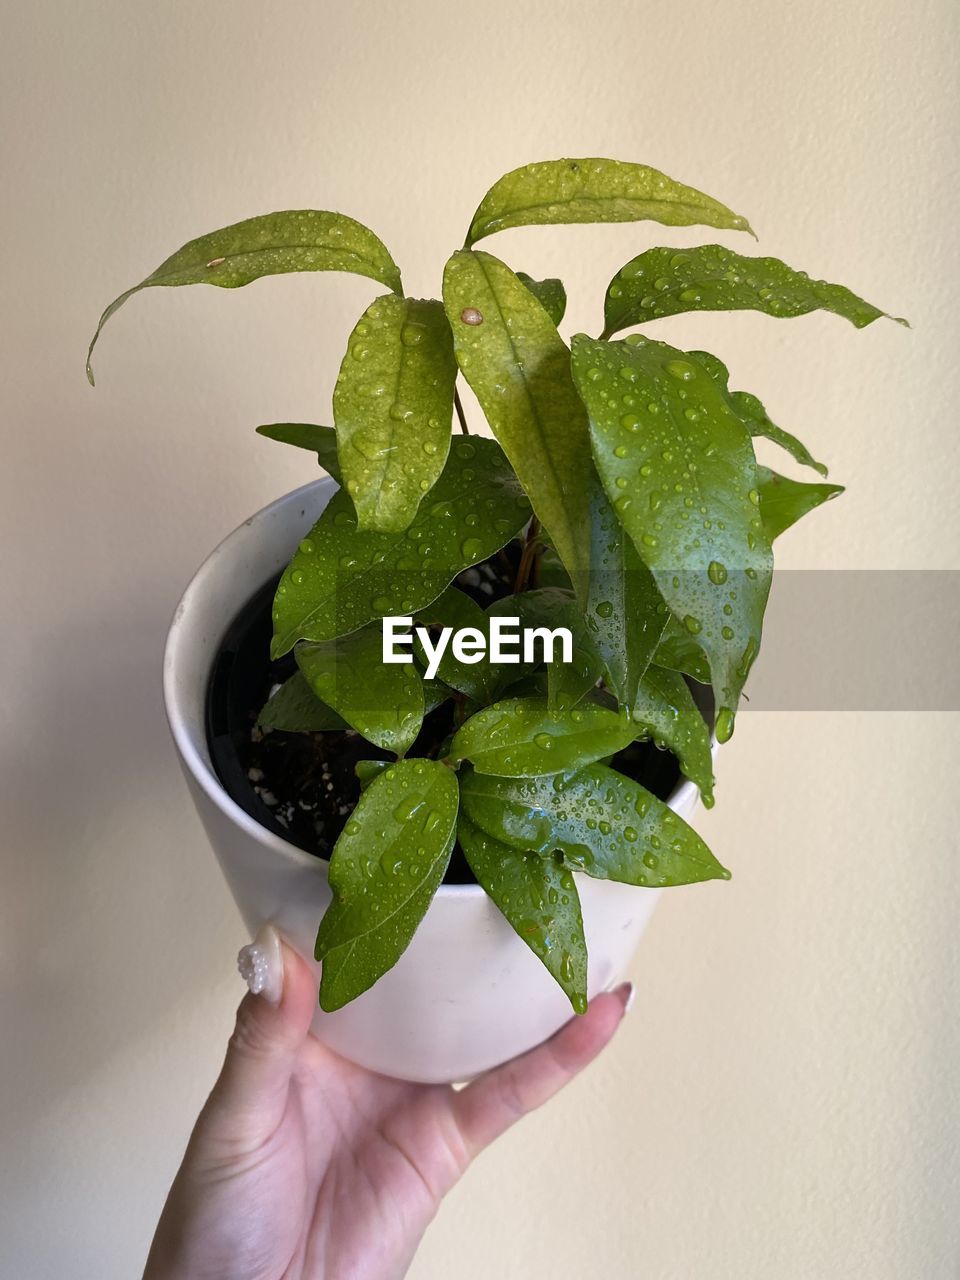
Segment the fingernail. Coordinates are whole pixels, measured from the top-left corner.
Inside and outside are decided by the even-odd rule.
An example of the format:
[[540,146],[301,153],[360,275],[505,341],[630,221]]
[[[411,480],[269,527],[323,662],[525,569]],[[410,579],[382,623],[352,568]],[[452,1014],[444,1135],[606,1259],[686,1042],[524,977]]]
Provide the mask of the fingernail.
[[613,992],[620,1000],[623,1007],[623,1011],[624,1015],[628,1014],[631,1010],[634,1004],[636,993],[635,985],[631,982],[625,982],[616,987]]
[[271,1006],[278,1007],[281,1001],[283,985],[283,961],[280,936],[273,924],[264,924],[258,932],[253,942],[241,948],[237,958],[237,968],[252,994],[262,996]]

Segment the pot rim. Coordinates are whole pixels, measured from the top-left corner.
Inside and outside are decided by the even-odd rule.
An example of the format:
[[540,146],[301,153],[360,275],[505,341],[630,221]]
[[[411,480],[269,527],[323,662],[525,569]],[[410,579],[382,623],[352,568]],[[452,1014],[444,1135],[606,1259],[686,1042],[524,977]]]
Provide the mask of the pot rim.
[[[210,763],[197,749],[183,713],[177,685],[177,673],[184,640],[184,622],[196,600],[202,597],[207,582],[216,575],[223,548],[264,518],[297,498],[336,484],[331,477],[325,475],[279,497],[249,517],[217,543],[192,576],[176,607],[168,630],[163,659],[163,701],[169,728],[184,765],[210,801],[229,819],[249,836],[297,867],[306,868],[329,864],[329,859],[305,851],[265,828],[243,809],[227,792]],[[443,884],[438,887],[436,896],[445,899],[487,896],[480,884]],[[681,780],[665,801],[672,809],[682,805],[696,789],[695,784],[681,775]],[[207,680],[215,654],[215,649],[206,668]],[[232,619],[224,619],[224,632]]]

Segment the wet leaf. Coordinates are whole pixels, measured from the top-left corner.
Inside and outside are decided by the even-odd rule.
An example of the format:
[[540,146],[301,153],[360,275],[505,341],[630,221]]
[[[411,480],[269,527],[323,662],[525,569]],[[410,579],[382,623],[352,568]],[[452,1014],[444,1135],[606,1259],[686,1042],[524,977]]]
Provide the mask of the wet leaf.
[[614,770],[600,764],[590,764],[572,773],[532,779],[506,779],[467,771],[461,775],[461,804],[469,820],[494,838],[514,848],[545,854],[560,850],[567,865],[595,877],[648,887],[683,884],[730,877],[693,829],[645,789]]
[[354,631],[379,617],[411,614],[433,601],[462,569],[486,559],[517,534],[530,518],[529,504],[499,447],[492,441],[475,438],[454,443],[445,468],[428,501],[421,506],[405,534],[358,532],[352,501],[344,490],[336,494],[299,548],[280,580],[274,606],[274,636],[270,655],[277,659],[300,639],[325,640]]
[[586,1012],[588,966],[579,895],[572,875],[558,858],[519,851],[497,842],[461,814],[458,824],[458,838],[467,860],[479,883],[521,939],[542,962],[567,995],[575,1012]]
[[581,335],[574,339],[573,372],[589,413],[596,462],[608,496],[673,615],[681,620],[707,655],[719,707],[716,731],[720,742],[730,737],[741,691],[760,644],[763,615],[773,566],[769,540],[760,518],[755,459],[748,432],[706,370],[682,352],[657,341],[601,342]]
[[408,945],[444,876],[454,843],[458,804],[457,780],[449,769],[435,761],[413,760],[394,763],[367,787],[332,852],[328,877],[333,898],[319,926],[315,955],[323,964],[320,991],[320,1006],[330,1013],[361,994],[394,965]]
[[613,222],[651,220],[672,226],[705,225],[713,228],[751,231],[749,224],[718,201],[645,165],[600,158],[564,159],[530,164],[507,173],[487,192],[475,214],[466,241],[468,247],[485,236],[507,228],[526,225]]
[[257,433],[267,438],[316,453],[319,464],[337,483],[341,483],[341,475],[337,451],[336,431],[332,427],[309,424],[278,423],[262,425],[256,428]]
[[374,233],[354,219],[335,212],[312,210],[282,211],[247,219],[192,240],[164,261],[153,273],[114,300],[102,314],[88,352],[87,377],[93,385],[91,355],[105,323],[131,296],[150,286],[178,286],[201,283],[226,288],[238,288],[264,276],[306,271],[344,271],[371,278],[399,294],[402,290],[400,273],[389,252]]
[[588,517],[585,478],[593,471],[586,417],[571,378],[569,352],[546,311],[508,267],[488,254],[462,251],[451,256],[444,273],[444,302],[451,325],[458,363],[530,499],[534,511],[547,529],[574,583],[584,585],[589,568],[587,539]]
[[[489,631],[487,614],[472,598],[452,585],[433,602],[415,615],[414,621],[417,626],[451,627],[456,631],[466,628],[474,628],[488,641]],[[444,684],[483,702],[490,697],[500,677],[489,661],[488,652],[476,663],[461,662],[453,653],[452,643],[448,643],[439,661],[437,677]],[[414,649],[423,665],[427,666],[427,656],[418,639],[414,640]]]
[[650,665],[641,680],[632,714],[636,729],[641,729],[660,746],[669,749],[676,757],[685,776],[696,784],[706,807],[713,807],[714,778],[709,733],[705,722],[682,675],[678,672]]
[[298,671],[286,680],[268,700],[258,716],[257,723],[258,727],[291,732],[315,732],[346,729],[346,721],[314,693],[303,674]]
[[360,783],[362,790],[366,790],[372,782],[388,768],[392,767],[394,762],[389,760],[363,760],[356,763],[354,771]]
[[716,311],[753,310],[777,317],[797,317],[819,309],[831,312],[861,328],[884,316],[906,325],[903,319],[890,316],[842,286],[810,278],[775,258],[745,256],[715,243],[683,250],[661,247],[649,249],[628,262],[611,281],[605,298],[605,333],[609,335],[646,321],[693,311]]
[[[570,631],[572,642],[572,663],[561,662],[563,651],[560,641],[550,644],[554,660],[547,665],[548,700],[552,709],[573,707],[594,686],[602,673],[602,663],[593,638],[571,590],[543,587],[507,597],[491,605],[487,611],[488,615],[519,618],[519,628],[532,631],[542,629],[551,633],[562,627]],[[534,671],[541,661],[527,663],[522,660],[517,666],[505,667],[497,687],[503,689],[507,682],[519,679],[522,674]],[[535,647],[538,660],[544,651],[543,640],[537,637]]]
[[637,737],[639,731],[626,715],[589,703],[566,710],[552,710],[545,698],[511,698],[484,708],[469,718],[455,734],[449,754],[455,760],[469,760],[478,772],[505,777],[534,777],[569,771],[621,750]]
[[771,542],[801,518],[823,503],[832,499],[844,491],[842,486],[824,483],[802,483],[780,475],[765,467],[758,467],[758,488],[760,496],[760,511],[765,531]]
[[632,708],[641,679],[653,656],[669,618],[669,613],[651,573],[638,554],[630,536],[626,533],[601,486],[595,484],[591,497],[591,549],[592,567],[586,617],[597,649],[603,660],[612,690],[616,693],[621,706]]
[[710,684],[710,670],[706,655],[689,632],[680,621],[671,617],[663,636],[655,652],[653,661],[658,667],[683,673],[702,684]]
[[561,280],[556,278],[549,278],[542,280],[535,280],[525,273],[517,272],[517,277],[537,299],[546,311],[555,325],[559,326],[565,313],[567,301],[565,288]]
[[750,393],[740,391],[730,392],[728,388],[729,373],[724,363],[710,353],[701,351],[692,351],[687,353],[701,363],[727,395],[730,404],[752,436],[766,438],[783,448],[801,464],[811,467],[825,477],[828,469],[824,464],[816,460],[798,438],[775,425],[769,418],[763,405],[758,398]]
[[405,298],[390,294],[376,299],[366,310],[352,332],[334,391],[334,411],[339,455],[345,486],[354,501],[360,530],[399,532],[408,527],[420,504],[443,470],[450,442],[454,384],[457,371],[450,329],[440,302]]
[[417,738],[424,715],[424,698],[421,678],[412,661],[407,664],[387,664],[382,661],[382,627],[375,624],[348,635],[327,642],[298,644],[294,651],[298,665],[315,695],[331,707],[365,738],[383,749],[403,755]]

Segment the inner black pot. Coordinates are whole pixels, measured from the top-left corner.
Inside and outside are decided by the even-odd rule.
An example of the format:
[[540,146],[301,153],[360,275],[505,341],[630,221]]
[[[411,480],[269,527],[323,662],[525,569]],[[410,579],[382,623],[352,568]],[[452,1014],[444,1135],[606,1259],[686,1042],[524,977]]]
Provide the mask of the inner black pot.
[[[297,667],[292,653],[272,662],[269,657],[272,605],[279,575],[261,586],[232,621],[215,656],[207,689],[206,706],[207,740],[214,768],[228,795],[263,827],[310,854],[326,859],[361,794],[354,768],[360,760],[393,758],[351,730],[304,734],[258,730],[256,720],[273,687],[292,675]],[[635,742],[612,758],[612,766],[664,800],[674,791],[680,776],[675,757],[647,742]],[[510,593],[519,556],[519,544],[513,543],[488,561],[460,574],[455,584],[484,606]],[[422,729],[408,757],[430,756],[453,729],[453,704],[450,700],[425,717]],[[471,883],[475,880],[458,846],[455,850],[445,879],[446,883]]]

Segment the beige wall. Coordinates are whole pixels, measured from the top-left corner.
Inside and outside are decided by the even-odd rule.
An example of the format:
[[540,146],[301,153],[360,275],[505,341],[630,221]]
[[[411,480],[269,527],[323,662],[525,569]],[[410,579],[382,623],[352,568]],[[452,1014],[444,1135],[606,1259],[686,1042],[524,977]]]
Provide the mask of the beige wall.
[[[484,188],[504,170],[531,159],[596,153],[645,160],[730,202],[755,222],[763,251],[850,285],[915,322],[911,333],[881,323],[859,335],[831,316],[779,323],[748,315],[674,320],[670,338],[715,348],[782,419],[828,459],[851,491],[784,542],[780,562],[795,567],[960,567],[957,504],[957,21],[951,0],[687,3],[253,3],[42,0],[3,7],[2,478],[3,719],[0,1274],[90,1280],[135,1276],[192,1117],[212,1079],[240,992],[232,963],[243,932],[187,801],[163,723],[158,681],[163,629],[183,582],[212,543],[260,505],[311,475],[309,463],[252,435],[261,420],[325,420],[344,335],[375,289],[353,277],[281,278],[239,292],[163,290],[134,300],[103,337],[95,392],[83,380],[83,349],[101,305],[189,237],[255,212],[308,205],[337,207],[370,223],[394,250],[411,292],[436,293],[442,265]],[[669,1280],[948,1280],[960,1266],[956,714],[745,714],[720,766],[719,806],[701,825],[735,880],[668,896],[635,962],[638,1003],[614,1048],[574,1089],[490,1152],[443,1209],[412,1271],[416,1279],[542,1276]],[[645,226],[511,231],[490,247],[533,274],[563,273],[572,293],[568,331],[596,328],[605,281],[639,246],[700,238]]]

